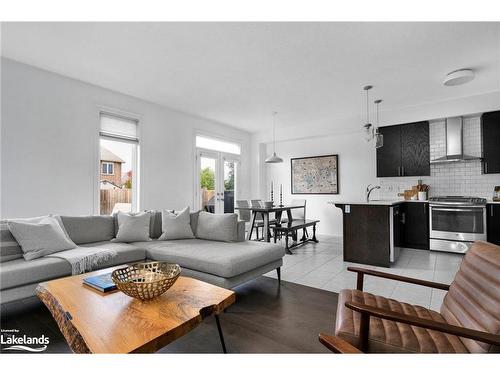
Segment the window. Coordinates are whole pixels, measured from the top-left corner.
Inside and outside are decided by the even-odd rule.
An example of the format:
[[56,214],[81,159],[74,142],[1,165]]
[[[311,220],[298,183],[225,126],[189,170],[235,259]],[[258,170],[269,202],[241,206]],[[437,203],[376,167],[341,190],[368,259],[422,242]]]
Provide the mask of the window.
[[102,169],[101,173],[107,175],[113,175],[114,173],[114,168],[113,170],[114,164],[112,163],[106,162],[102,162]]
[[196,137],[196,147],[199,148],[216,151],[239,155],[241,154],[241,148],[240,144],[236,143],[209,137],[198,135]]
[[119,211],[125,212],[138,211],[138,172],[138,149],[139,145],[138,130],[138,122],[137,120],[108,113],[100,112],[100,146],[99,153],[100,157],[99,196],[99,214],[112,214]]

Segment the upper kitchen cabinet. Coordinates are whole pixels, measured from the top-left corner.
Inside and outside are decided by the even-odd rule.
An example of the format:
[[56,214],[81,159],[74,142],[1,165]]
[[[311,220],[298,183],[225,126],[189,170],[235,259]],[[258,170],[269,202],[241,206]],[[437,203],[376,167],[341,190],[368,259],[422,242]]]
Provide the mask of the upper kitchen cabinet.
[[486,174],[500,173],[500,111],[484,113],[481,117],[482,136],[483,158],[483,173]]
[[403,176],[430,176],[430,155],[429,132],[429,124],[426,120],[425,122],[421,122],[406,124],[401,126],[401,149],[402,171]]
[[383,127],[379,128],[380,133],[383,134],[384,140],[383,147],[377,149],[377,177],[421,176],[426,176],[430,175],[430,157],[429,134],[429,123],[425,121],[406,124]]
[[401,170],[401,131],[400,126],[379,127],[379,131],[383,136],[383,146],[377,149],[377,177],[387,177],[400,176]]

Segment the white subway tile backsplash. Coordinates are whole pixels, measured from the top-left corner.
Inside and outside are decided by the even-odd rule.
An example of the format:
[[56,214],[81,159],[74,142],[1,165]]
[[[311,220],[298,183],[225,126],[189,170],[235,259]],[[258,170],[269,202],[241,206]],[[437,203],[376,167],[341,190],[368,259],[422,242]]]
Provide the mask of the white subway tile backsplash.
[[[471,161],[462,163],[436,164],[431,165],[431,176],[411,177],[379,178],[379,183],[381,187],[379,195],[381,199],[394,199],[398,193],[410,188],[420,179],[426,184],[430,185],[429,196],[444,195],[468,195],[489,198],[493,195],[494,186],[500,185],[500,174],[483,175],[481,161]],[[464,153],[469,155],[482,156],[480,116],[464,118],[463,128],[464,136]],[[445,129],[445,121],[431,121],[429,130],[430,138],[430,154],[431,160],[444,156],[446,152]]]

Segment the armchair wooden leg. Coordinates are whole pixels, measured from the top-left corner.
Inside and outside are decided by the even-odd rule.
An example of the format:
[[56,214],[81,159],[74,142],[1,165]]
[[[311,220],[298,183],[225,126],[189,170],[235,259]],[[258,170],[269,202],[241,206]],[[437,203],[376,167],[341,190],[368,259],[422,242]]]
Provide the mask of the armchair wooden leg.
[[360,323],[359,340],[359,344],[358,346],[361,351],[366,353],[368,349],[369,326],[370,320],[370,315],[361,313]]
[[276,269],[278,281],[279,285],[281,282],[281,268],[280,267],[276,268]]
[[364,274],[362,272],[358,272],[360,273],[357,273],[357,287],[356,285],[357,290],[362,291],[363,291],[364,278]]

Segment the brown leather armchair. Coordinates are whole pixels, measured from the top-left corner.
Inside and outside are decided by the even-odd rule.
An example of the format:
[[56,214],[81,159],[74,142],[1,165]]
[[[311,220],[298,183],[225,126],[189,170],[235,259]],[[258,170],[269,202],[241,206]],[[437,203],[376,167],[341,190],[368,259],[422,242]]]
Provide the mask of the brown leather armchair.
[[[357,273],[357,289],[340,291],[334,336],[321,333],[318,340],[335,353],[495,353],[500,353],[500,247],[486,242],[476,242],[466,254],[451,285],[410,278],[367,269],[348,267],[349,270]],[[364,275],[373,276],[440,289],[448,291],[445,297],[439,313],[420,306],[411,305],[368,293],[362,291]]]

